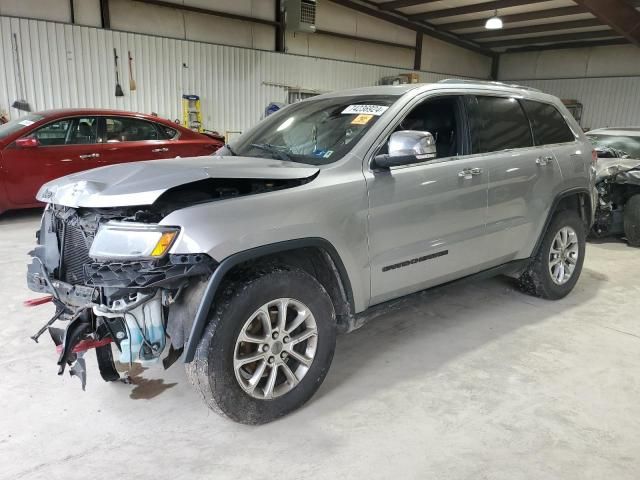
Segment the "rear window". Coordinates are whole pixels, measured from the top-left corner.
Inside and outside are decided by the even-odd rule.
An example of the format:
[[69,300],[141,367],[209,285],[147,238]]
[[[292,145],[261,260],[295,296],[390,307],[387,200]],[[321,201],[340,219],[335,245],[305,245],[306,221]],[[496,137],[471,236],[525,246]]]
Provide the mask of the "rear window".
[[174,138],[176,137],[178,133],[176,129],[160,124],[156,124],[157,129],[160,133],[160,137],[163,139],[169,140]]
[[523,105],[532,125],[534,138],[536,145],[544,145],[571,142],[576,139],[560,112],[552,105],[529,100],[524,100]]
[[529,123],[520,104],[515,98],[479,96],[469,98],[471,131],[472,137],[472,153],[482,153],[499,151],[509,149],[530,147],[533,145]]
[[14,120],[0,126],[0,139],[3,139],[21,130],[26,128],[35,123],[43,119],[44,117],[40,115],[34,114],[30,114]]

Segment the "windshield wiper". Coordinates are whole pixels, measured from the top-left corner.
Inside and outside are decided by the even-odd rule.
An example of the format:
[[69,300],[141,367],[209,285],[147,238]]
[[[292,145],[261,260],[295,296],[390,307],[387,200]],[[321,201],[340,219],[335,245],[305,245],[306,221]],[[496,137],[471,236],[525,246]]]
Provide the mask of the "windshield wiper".
[[271,144],[266,143],[262,144],[250,144],[250,146],[258,149],[266,151],[276,156],[278,159],[286,161],[292,161],[290,155],[280,147]]

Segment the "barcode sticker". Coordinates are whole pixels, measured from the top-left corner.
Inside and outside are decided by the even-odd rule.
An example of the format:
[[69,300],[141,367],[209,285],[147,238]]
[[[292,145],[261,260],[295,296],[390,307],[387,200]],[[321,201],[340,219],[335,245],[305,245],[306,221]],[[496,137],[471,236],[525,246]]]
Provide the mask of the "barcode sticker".
[[351,105],[341,112],[344,114],[372,115],[379,116],[383,114],[389,107],[388,106],[374,105]]

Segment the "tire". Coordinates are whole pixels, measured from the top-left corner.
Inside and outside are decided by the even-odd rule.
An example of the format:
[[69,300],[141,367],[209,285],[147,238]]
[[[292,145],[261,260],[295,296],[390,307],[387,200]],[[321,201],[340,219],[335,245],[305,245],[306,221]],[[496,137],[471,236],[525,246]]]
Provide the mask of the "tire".
[[640,247],[640,194],[636,194],[629,198],[624,207],[624,232],[629,245],[635,247]]
[[[586,234],[584,223],[576,211],[564,210],[555,214],[544,236],[541,246],[529,266],[519,279],[519,287],[526,293],[543,298],[553,300],[562,298],[571,292],[578,280],[583,266],[585,251]],[[560,245],[555,241],[561,231],[567,233],[572,231],[568,239],[569,246],[565,249],[555,249]],[[573,267],[567,279],[564,274],[565,270],[559,271],[559,264],[565,265],[572,264]],[[552,246],[555,251],[564,252],[556,254],[552,252]],[[566,255],[567,260],[563,262],[562,255]],[[552,261],[556,264],[551,267]],[[570,262],[572,257],[575,262]],[[558,276],[562,277],[558,282]]]
[[[189,379],[212,410],[237,422],[247,424],[264,424],[287,414],[300,407],[314,395],[326,376],[334,354],[336,339],[336,317],[331,299],[320,283],[312,276],[301,270],[284,267],[269,267],[266,271],[256,272],[243,282],[227,285],[211,313],[209,322],[196,351],[194,361],[186,366]],[[286,329],[278,328],[278,314],[274,309],[287,312]],[[317,334],[294,345],[294,340],[313,331],[314,324]],[[305,317],[299,312],[311,312],[302,324],[295,328],[295,318]],[[254,356],[262,359],[238,368],[238,364]],[[274,366],[277,373],[275,378],[276,388],[269,388]],[[289,328],[291,336],[278,336],[278,340],[273,339],[273,332],[285,333]],[[295,358],[312,359],[308,367]],[[242,333],[252,341],[239,343]],[[260,313],[268,304],[269,317]],[[272,329],[270,339],[267,330],[267,321]],[[279,298],[287,301],[281,304]],[[262,348],[269,348],[265,354]],[[264,339],[255,341],[258,336]],[[273,357],[274,365],[269,364]]]

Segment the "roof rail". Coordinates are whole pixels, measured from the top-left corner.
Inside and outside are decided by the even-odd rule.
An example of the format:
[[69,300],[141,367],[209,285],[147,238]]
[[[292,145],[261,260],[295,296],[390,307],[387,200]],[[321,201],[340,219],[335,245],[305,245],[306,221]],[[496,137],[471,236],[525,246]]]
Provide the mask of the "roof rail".
[[522,85],[514,84],[509,84],[501,82],[493,81],[472,80],[466,79],[444,79],[439,81],[436,83],[453,84],[464,84],[475,85],[496,86],[514,88],[524,90],[537,92],[541,92],[540,90],[532,87]]

